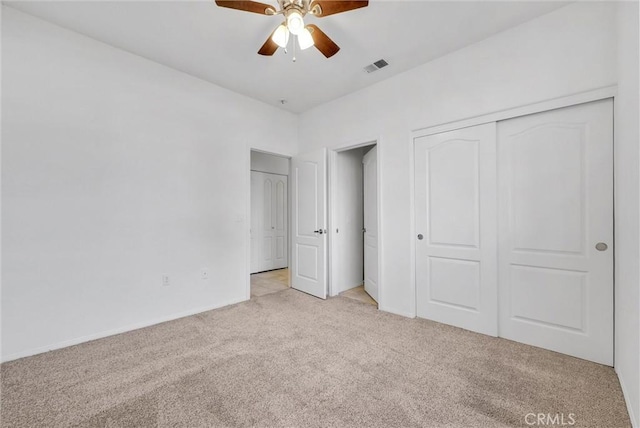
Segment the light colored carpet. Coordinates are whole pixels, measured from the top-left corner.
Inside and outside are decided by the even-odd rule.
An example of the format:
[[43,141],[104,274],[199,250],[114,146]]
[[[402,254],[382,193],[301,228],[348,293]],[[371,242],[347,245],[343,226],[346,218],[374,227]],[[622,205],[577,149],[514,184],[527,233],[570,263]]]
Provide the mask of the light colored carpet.
[[116,336],[3,364],[1,368],[1,426],[12,427],[66,426],[141,427],[259,426],[266,427],[437,427],[525,426],[526,413],[575,414],[576,426],[624,427],[630,424],[617,378],[611,368],[501,339],[492,338],[424,320],[412,320],[378,311],[371,305],[340,297],[323,301],[290,289],[243,303]]

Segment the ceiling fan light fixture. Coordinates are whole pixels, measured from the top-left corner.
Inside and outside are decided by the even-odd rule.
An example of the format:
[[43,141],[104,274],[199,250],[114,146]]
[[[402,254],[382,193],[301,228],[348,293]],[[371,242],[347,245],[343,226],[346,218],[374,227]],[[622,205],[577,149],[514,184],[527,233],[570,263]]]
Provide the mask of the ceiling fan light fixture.
[[273,42],[282,48],[286,48],[289,38],[289,31],[285,25],[281,24],[275,31],[272,37]]
[[287,16],[287,26],[290,32],[295,35],[299,35],[304,28],[304,23],[302,15],[296,10],[292,10]]
[[314,41],[310,31],[306,28],[302,28],[304,29],[298,34],[298,40],[299,46],[301,50],[304,50],[314,45]]

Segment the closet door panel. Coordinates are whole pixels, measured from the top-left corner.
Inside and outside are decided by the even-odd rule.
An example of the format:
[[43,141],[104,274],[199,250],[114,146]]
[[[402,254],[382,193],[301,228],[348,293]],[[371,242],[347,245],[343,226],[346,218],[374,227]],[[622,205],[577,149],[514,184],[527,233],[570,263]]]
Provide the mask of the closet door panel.
[[288,223],[287,176],[251,171],[251,273],[288,267]]
[[609,365],[613,363],[613,115],[611,99],[507,120],[498,124],[499,190],[499,227],[500,335],[506,338]]
[[262,212],[263,220],[263,231],[262,229],[263,237],[262,270],[269,270],[274,269],[275,264],[273,248],[275,244],[274,239],[274,195],[274,185],[273,174],[264,174],[263,189],[263,208]]
[[273,269],[284,268],[288,266],[288,253],[287,242],[288,238],[287,229],[288,225],[287,218],[288,211],[287,196],[287,176],[273,175],[273,188],[274,192],[273,199],[273,233],[274,237],[273,248]]
[[415,139],[416,162],[415,166],[416,268],[416,291],[418,316],[491,335],[497,335],[496,222],[496,187],[495,124],[492,123]]
[[263,183],[264,180],[263,173],[255,171],[251,171],[251,190],[250,201],[251,205],[250,234],[251,255],[250,264],[250,269],[251,273],[256,273],[262,271],[262,261],[263,241],[262,243],[263,217],[262,213],[263,207],[263,194],[264,190]]

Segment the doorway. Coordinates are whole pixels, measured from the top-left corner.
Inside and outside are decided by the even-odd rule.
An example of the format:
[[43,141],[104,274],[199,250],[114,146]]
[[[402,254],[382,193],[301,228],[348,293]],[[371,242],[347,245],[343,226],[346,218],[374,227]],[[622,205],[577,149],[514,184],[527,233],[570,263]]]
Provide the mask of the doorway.
[[331,194],[330,203],[332,235],[330,265],[330,296],[339,295],[377,306],[379,298],[378,251],[378,190],[377,148],[375,143],[370,143],[364,146],[333,152],[331,161]]
[[[325,147],[290,158],[288,179],[289,221],[289,287],[322,299],[337,296],[340,292],[349,290],[369,299],[372,304],[382,301],[380,266],[381,255],[379,166],[380,162],[376,139],[366,143],[329,151]],[[339,218],[339,209],[348,214],[359,219],[351,221]],[[349,158],[349,167],[338,168],[338,159]],[[344,277],[345,268],[349,270],[351,276]]]
[[250,156],[251,191],[250,202],[250,298],[257,297],[281,291],[289,288],[289,231],[288,227],[289,209],[288,181],[290,158],[252,150]]

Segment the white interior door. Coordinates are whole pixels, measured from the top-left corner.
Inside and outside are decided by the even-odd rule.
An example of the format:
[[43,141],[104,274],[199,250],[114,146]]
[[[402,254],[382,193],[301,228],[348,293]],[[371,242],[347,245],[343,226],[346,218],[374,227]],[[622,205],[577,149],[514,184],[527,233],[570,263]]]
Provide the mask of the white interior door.
[[271,269],[280,269],[288,266],[287,223],[287,213],[288,209],[287,204],[287,176],[271,174],[271,178],[273,185],[272,192],[273,196],[272,201],[272,234],[273,238],[272,255],[273,253]]
[[610,99],[503,121],[498,124],[499,178],[499,225],[500,335],[506,338],[609,365],[613,362],[613,107]]
[[262,252],[261,271],[272,270],[274,263],[274,214],[274,194],[273,190],[274,186],[272,174],[262,173],[262,209],[261,214],[263,219],[262,222],[261,238]]
[[325,299],[327,294],[326,252],[326,185],[327,181],[326,162],[326,148],[315,152],[294,157],[291,162],[292,218],[292,255],[291,272],[292,287],[320,298]]
[[417,316],[494,336],[497,336],[497,284],[496,247],[497,243],[496,212],[496,184],[495,122],[415,139],[416,288]]
[[363,182],[364,189],[363,193],[364,207],[363,213],[364,215],[364,289],[377,303],[378,299],[378,223],[377,200],[377,148],[375,145],[363,158]]
[[251,273],[262,272],[262,250],[263,246],[262,237],[263,225],[262,227],[263,217],[262,213],[264,185],[263,184],[263,173],[255,171],[251,171],[251,220],[250,234],[251,256],[250,260],[251,264]]
[[288,262],[287,237],[287,176],[255,171],[251,171],[251,273],[287,267]]

